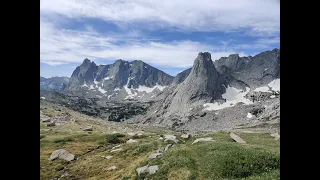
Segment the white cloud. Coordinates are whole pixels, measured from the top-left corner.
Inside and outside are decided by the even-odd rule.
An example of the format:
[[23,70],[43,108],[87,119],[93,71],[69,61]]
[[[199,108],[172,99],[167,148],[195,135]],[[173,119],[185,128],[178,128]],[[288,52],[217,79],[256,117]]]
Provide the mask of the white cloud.
[[[201,0],[195,1],[177,0],[173,1],[169,0],[158,1],[142,0],[89,0],[40,0],[40,61],[50,65],[56,65],[70,63],[81,63],[85,57],[94,60],[99,60],[103,59],[108,60],[122,59],[129,60],[139,59],[153,65],[185,68],[191,66],[198,53],[206,51],[210,52],[213,60],[217,60],[221,57],[238,52],[241,56],[248,55],[242,52],[246,49],[265,48],[275,44],[279,43],[279,3],[274,0],[267,0],[263,1],[253,0]],[[245,34],[250,34],[254,36],[259,36],[258,40],[252,44],[242,44],[234,45],[232,40],[224,40],[220,46],[209,45],[193,41],[185,40],[166,42],[161,42],[161,39],[147,37],[143,32],[144,28],[152,29],[157,28],[176,28],[180,31],[221,31],[225,32],[245,30]],[[96,18],[117,24],[121,28],[126,29],[125,33],[108,32],[103,35],[99,33],[89,24],[84,23],[84,31],[65,29],[61,28],[61,24],[66,24],[65,17],[72,18],[78,20],[84,18]],[[216,37],[207,37],[211,39]]]
[[[198,53],[207,51],[212,53],[212,59],[216,60],[223,56],[227,56],[235,52],[230,49],[228,50],[221,50],[221,48],[192,41],[174,41],[165,43],[152,41],[142,42],[138,41],[139,37],[134,38],[130,37],[121,37],[115,34],[109,37],[100,36],[94,31],[76,31],[60,29],[55,28],[53,25],[41,19],[40,24],[40,58],[41,62],[51,65],[55,65],[74,62],[82,62],[84,58],[88,58],[92,60],[99,59],[113,60],[117,59],[134,60],[142,60],[153,65],[173,67],[187,67],[191,66]],[[119,40],[124,41],[128,40],[126,44],[116,45]],[[240,53],[241,55],[245,55],[244,53]]]
[[40,13],[52,14],[58,14],[72,18],[97,18],[113,22],[120,25],[132,25],[149,28],[170,27],[176,27],[183,30],[202,31],[221,31],[247,29],[249,34],[263,36],[270,36],[280,32],[280,6],[279,1],[275,0],[186,0],[164,0],[160,1],[140,0],[68,0],[40,0]]

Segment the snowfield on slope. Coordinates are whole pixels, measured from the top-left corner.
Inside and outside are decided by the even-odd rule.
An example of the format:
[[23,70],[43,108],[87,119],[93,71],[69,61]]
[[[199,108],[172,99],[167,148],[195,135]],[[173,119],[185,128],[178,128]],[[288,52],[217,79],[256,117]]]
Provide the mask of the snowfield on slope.
[[228,86],[225,93],[221,96],[227,101],[221,104],[220,104],[216,102],[214,103],[206,103],[203,105],[204,109],[203,110],[211,111],[214,110],[218,110],[229,107],[233,107],[236,103],[242,102],[245,104],[253,104],[253,102],[248,99],[245,98],[245,96],[250,90],[250,88],[246,87],[246,91],[244,92],[233,87]]
[[[270,82],[267,86],[259,87],[254,90],[254,92],[266,92],[279,91],[280,93],[280,79],[274,79],[274,80]],[[271,89],[272,91],[269,90]]]

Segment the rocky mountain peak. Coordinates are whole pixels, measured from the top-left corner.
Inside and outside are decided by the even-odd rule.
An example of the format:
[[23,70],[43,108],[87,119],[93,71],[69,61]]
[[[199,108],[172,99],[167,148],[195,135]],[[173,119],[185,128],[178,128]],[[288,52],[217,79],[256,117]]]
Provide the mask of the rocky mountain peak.
[[220,99],[224,89],[220,80],[219,74],[216,69],[211,58],[211,54],[207,52],[203,53],[199,53],[195,61],[190,73],[186,79],[181,83],[177,87],[174,91],[172,101],[169,109],[172,112],[181,112],[189,109],[189,107],[200,105],[207,102],[212,102],[217,99]]

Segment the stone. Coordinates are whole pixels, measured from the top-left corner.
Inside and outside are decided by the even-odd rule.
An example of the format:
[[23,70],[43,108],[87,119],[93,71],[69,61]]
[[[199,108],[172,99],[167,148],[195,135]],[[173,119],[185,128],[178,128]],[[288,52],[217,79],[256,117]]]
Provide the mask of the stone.
[[158,165],[148,166],[147,164],[146,166],[140,167],[136,169],[136,170],[138,174],[139,175],[145,173],[149,173],[151,175],[155,173],[157,173],[155,172],[159,169]]
[[75,155],[72,154],[63,149],[59,149],[59,150],[54,151],[51,155],[49,159],[50,160],[54,160],[58,158],[68,161],[71,161],[75,159]]
[[230,133],[230,137],[237,142],[242,144],[246,143],[243,139],[234,133]]
[[156,153],[149,155],[150,160],[151,159],[154,159],[158,156],[162,154],[160,153]]
[[49,122],[51,123],[47,123],[46,126],[49,127],[55,126],[55,122]]
[[117,149],[114,149],[109,152],[114,152],[121,151],[123,149],[121,148]]
[[194,144],[200,142],[211,142],[216,141],[212,139],[214,138],[209,137],[207,138],[199,138],[195,140],[192,144]]
[[107,167],[107,171],[111,171],[117,169],[117,167],[116,166],[112,166],[108,168]]
[[171,144],[167,144],[164,150],[165,151],[166,151],[170,148],[174,146]]
[[129,132],[128,135],[133,136],[137,134],[135,133],[133,133]]
[[113,156],[106,156],[105,158],[109,160],[113,158]]
[[42,119],[43,124],[44,123],[47,123],[51,121],[51,118],[46,118]]
[[273,137],[274,137],[275,140],[279,140],[280,138],[280,134],[276,132],[276,133],[269,134]]
[[158,169],[159,169],[158,165],[153,165],[155,166],[150,166],[147,168],[147,172],[148,171],[150,175],[155,174]]
[[129,139],[126,143],[135,143],[139,141],[133,139]]
[[113,149],[117,148],[121,146],[121,144],[118,145],[111,148]]
[[85,128],[84,127],[83,131],[93,131],[93,126]]
[[165,142],[169,140],[174,141],[176,143],[179,141],[177,140],[175,135],[165,135],[164,137],[165,141],[164,139]]
[[146,172],[146,171],[148,167],[148,165],[142,167],[140,167],[136,169],[136,170],[138,174],[139,175]]
[[184,134],[180,136],[180,137],[184,139],[188,139],[192,136],[189,134]]

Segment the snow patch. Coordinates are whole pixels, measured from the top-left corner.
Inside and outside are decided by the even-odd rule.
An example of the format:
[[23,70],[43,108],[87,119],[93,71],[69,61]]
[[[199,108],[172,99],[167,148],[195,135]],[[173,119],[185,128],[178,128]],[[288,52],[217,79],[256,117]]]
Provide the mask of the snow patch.
[[278,79],[276,79],[270,82],[268,85],[273,91],[280,91],[280,78]]
[[84,85],[83,83],[82,87],[89,87],[84,80]]
[[270,89],[273,91],[280,91],[280,79],[276,79],[272,81],[266,86],[260,87],[259,87],[254,90],[256,92],[271,92]]
[[253,115],[250,113],[248,113],[247,116],[247,118],[250,118],[248,119],[252,118]]
[[271,95],[270,98],[272,99],[276,97],[275,95]]
[[140,92],[144,92],[143,91],[147,93],[151,93],[153,90],[158,89],[161,91],[165,88],[166,88],[166,86],[162,86],[157,84],[155,86],[150,88],[150,87],[143,86],[139,86],[136,90]]
[[94,89],[94,86],[92,85],[90,85],[89,90]]
[[119,88],[115,88],[114,91],[120,91],[120,89]]
[[127,87],[131,79],[129,76],[127,83],[124,87],[124,88],[127,93],[129,95],[124,98],[127,99],[131,99],[138,94],[135,93],[133,94],[130,88]]
[[99,91],[104,94],[104,93],[108,92],[106,91],[100,87],[98,87],[98,91]]
[[263,86],[265,87],[260,87],[255,89],[254,92],[272,92],[270,91],[268,86]]
[[96,84],[96,86],[99,82],[95,80],[97,79],[94,79],[94,80],[94,84]]
[[250,90],[250,88],[246,87],[246,91],[244,92],[233,87],[228,86],[225,93],[221,95],[226,101],[226,102],[219,104],[218,102],[212,103],[206,103],[203,105],[204,109],[202,110],[206,110],[210,111],[214,110],[218,110],[229,107],[233,107],[236,104],[240,102],[244,103],[245,104],[252,104],[253,102],[248,99],[245,98],[245,96]]
[[105,77],[104,80],[109,80],[113,78],[113,76],[109,77]]

